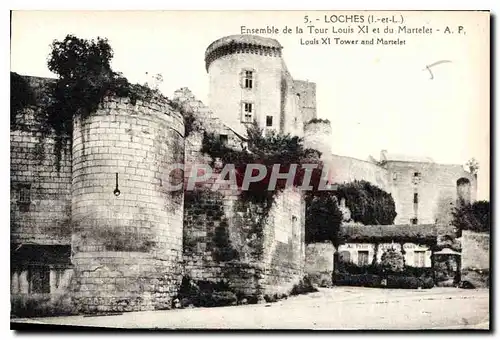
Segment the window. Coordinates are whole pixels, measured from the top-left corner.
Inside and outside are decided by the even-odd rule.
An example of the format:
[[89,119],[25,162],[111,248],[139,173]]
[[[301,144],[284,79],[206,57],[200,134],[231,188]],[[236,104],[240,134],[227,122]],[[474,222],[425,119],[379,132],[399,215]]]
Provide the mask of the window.
[[31,188],[29,184],[24,184],[26,185],[21,185],[19,188],[19,203],[28,204],[31,202]]
[[418,172],[414,172],[414,177],[420,177],[420,173]]
[[414,193],[413,202],[415,204],[419,203],[418,202],[418,193]]
[[271,116],[267,116],[266,119],[266,125],[267,127],[271,127],[273,124],[273,117]]
[[228,143],[228,135],[222,134],[220,136],[219,134],[219,139],[221,144],[223,145],[227,145]]
[[243,104],[243,122],[250,123],[253,121],[253,104],[251,103],[246,102],[244,103]]
[[253,87],[253,71],[247,71],[249,70],[245,71],[244,80],[244,88],[248,89],[252,89]]
[[50,268],[47,266],[42,266],[39,265],[35,266],[29,266],[28,271],[29,293],[50,293]]
[[358,251],[358,265],[360,266],[364,266],[369,264],[369,255],[368,251]]
[[412,225],[417,225],[418,223],[418,219],[417,218],[413,218],[410,220]]
[[414,251],[414,266],[417,267],[425,267],[425,251]]

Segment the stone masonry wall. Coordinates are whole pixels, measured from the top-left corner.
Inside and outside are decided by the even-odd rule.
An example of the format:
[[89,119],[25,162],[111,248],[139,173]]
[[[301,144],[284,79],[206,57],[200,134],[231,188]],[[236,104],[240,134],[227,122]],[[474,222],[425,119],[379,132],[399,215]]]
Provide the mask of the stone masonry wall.
[[312,123],[305,125],[304,130],[304,142],[306,147],[314,149],[320,151],[322,155],[322,158],[325,162],[329,160],[331,153],[331,147],[330,143],[331,138],[332,130],[330,123],[316,122],[318,123]]
[[[258,296],[258,279],[260,275],[258,245],[251,236],[253,230],[248,227],[252,225],[251,215],[245,207],[238,203],[239,192],[222,186],[217,190],[211,190],[218,173],[214,167],[214,175],[193,191],[185,191],[183,248],[184,270],[185,275],[196,281],[226,282],[233,290],[244,296]],[[192,166],[211,164],[211,158],[201,153],[204,132],[212,133],[218,136],[222,135],[226,136],[228,145],[237,149],[241,147],[244,140],[217,117],[202,102],[197,100],[187,88],[183,88],[176,91],[174,98],[180,102],[186,110],[191,110],[197,119],[196,127],[185,140],[185,187],[188,182]]]
[[312,82],[300,80],[294,80],[294,88],[296,93],[299,94],[299,105],[302,115],[302,119],[305,124],[312,119],[317,118],[316,103],[316,84]]
[[[69,137],[63,137],[63,147],[60,153],[60,163],[57,162],[58,155],[54,147],[54,133],[50,131],[48,135],[42,134],[43,120],[37,119],[43,112],[45,108],[41,105],[26,107],[23,112],[17,115],[17,124],[11,125],[10,138],[10,179],[11,189],[10,202],[11,242],[16,244],[31,243],[50,245],[70,245],[71,230],[69,224],[71,208],[71,150]],[[28,77],[22,76],[34,93],[37,102],[44,103],[46,95],[45,91],[50,80],[44,78]]]
[[263,262],[264,268],[264,275],[261,284],[262,291],[267,295],[284,294],[288,294],[296,283],[304,277],[305,247],[305,203],[302,193],[293,189],[287,189],[276,196],[274,204],[270,210],[264,230]]
[[332,278],[334,267],[334,260],[335,246],[330,242],[321,242],[308,244],[306,247],[305,271],[310,277],[312,282],[321,286],[330,286],[332,283]]
[[391,192],[391,188],[387,176],[387,170],[373,163],[350,157],[336,155],[332,155],[329,164],[334,183],[347,183],[356,180],[364,180],[369,182],[388,192]]
[[[195,280],[223,281],[229,284],[232,289],[241,295],[260,297],[289,289],[303,276],[304,249],[303,244],[304,209],[301,196],[294,192],[282,194],[277,200],[274,207],[270,208],[267,219],[263,220],[267,210],[263,206],[241,201],[240,191],[221,186],[217,191],[212,189],[219,172],[215,171],[213,176],[194,191],[186,191],[184,209],[184,256],[185,274]],[[176,98],[182,102],[185,108],[192,109],[201,125],[201,129],[190,134],[186,141],[185,165],[186,163],[185,181],[188,180],[190,166],[196,164],[208,164],[212,159],[200,152],[204,132],[227,136],[227,142],[230,147],[241,148],[245,140],[224,124],[202,103],[196,100],[187,88],[176,91]]]
[[490,285],[490,235],[487,233],[480,233],[469,231],[462,231],[461,246],[462,244],[461,269],[461,282],[465,281],[471,284],[476,288],[488,288]]
[[[73,152],[72,222],[74,230],[72,244],[75,273],[72,286],[74,302],[82,312],[146,310],[168,308],[177,291],[181,276],[183,212],[183,192],[170,192],[165,189],[166,173],[171,164],[184,162],[184,125],[182,116],[160,100],[132,103],[126,98],[108,98],[96,113],[87,118],[74,120]],[[120,195],[114,195],[117,172]]]
[[[465,178],[469,180],[471,184],[471,198],[474,202],[476,195],[477,181],[475,177],[466,171],[459,165],[453,165],[430,163],[408,162],[387,162],[386,166],[392,194],[396,204],[397,214],[394,224],[408,224],[415,215],[414,193],[418,193],[418,204],[416,208],[418,221],[419,224],[426,224],[433,223],[448,224],[451,220],[451,212],[457,201],[457,181],[461,178]],[[417,185],[414,185],[413,181],[415,173],[418,173],[420,178]]]
[[461,265],[462,269],[490,269],[490,235],[486,233],[480,233],[469,231],[463,231],[461,243],[462,247],[462,260]]

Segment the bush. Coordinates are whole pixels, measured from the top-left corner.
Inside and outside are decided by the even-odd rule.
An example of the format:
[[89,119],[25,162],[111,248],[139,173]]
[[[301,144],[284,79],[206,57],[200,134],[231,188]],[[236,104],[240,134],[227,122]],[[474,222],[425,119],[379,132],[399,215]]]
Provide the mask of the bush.
[[222,281],[214,282],[203,280],[201,280],[194,282],[188,277],[183,277],[177,298],[181,303],[183,307],[186,307],[192,305],[196,307],[210,307],[234,305],[237,304],[238,299],[236,294],[230,290],[228,284]]
[[296,285],[294,285],[290,293],[290,295],[294,295],[305,294],[319,291],[313,285],[311,281],[308,276],[306,276],[298,282]]
[[378,275],[370,274],[354,274],[340,273],[338,272],[334,274],[333,280],[335,285],[344,286],[350,286],[371,287],[382,287],[382,277]]
[[404,257],[401,252],[394,249],[388,249],[382,254],[381,259],[381,267],[387,272],[395,273],[398,272],[402,272],[404,269]]
[[387,288],[398,288],[417,289],[421,283],[418,278],[414,277],[400,276],[388,275],[386,281],[387,279]]
[[338,206],[337,200],[333,192],[324,191],[311,194],[310,192],[307,192],[305,198],[306,203],[305,240],[306,244],[317,242],[330,241],[336,243],[338,231],[342,220],[342,213]]
[[49,296],[44,294],[40,296],[14,295],[11,296],[11,316],[14,317],[26,318],[31,317],[45,317],[56,316],[75,315],[77,314],[76,310],[69,297],[64,294],[53,299]]
[[210,301],[213,305],[214,306],[223,306],[236,305],[237,303],[237,295],[230,291],[216,291],[212,293]]
[[490,283],[489,282],[490,273],[489,269],[466,268],[462,270],[461,277],[460,288],[489,288]]
[[471,204],[469,203],[463,203],[453,210],[453,217],[452,224],[460,230],[469,230],[479,232],[490,232],[490,203],[487,201],[477,201]]
[[392,275],[383,276],[385,275],[365,274],[352,274],[336,272],[333,277],[334,284],[340,286],[358,286],[362,287],[387,288],[402,288],[407,289],[428,288],[432,288],[434,285],[434,280],[430,277],[423,277],[421,278],[412,276]]

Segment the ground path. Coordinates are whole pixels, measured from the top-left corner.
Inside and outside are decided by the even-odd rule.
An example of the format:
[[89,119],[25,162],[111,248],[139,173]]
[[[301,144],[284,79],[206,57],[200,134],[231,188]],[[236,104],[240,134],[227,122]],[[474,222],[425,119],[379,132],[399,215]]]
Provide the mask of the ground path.
[[12,319],[12,329],[16,328],[16,323],[56,324],[82,326],[132,328],[197,329],[201,328],[216,329],[382,329],[489,329],[489,291],[485,289],[469,290],[454,288],[435,288],[427,290],[408,290],[347,287],[321,288],[319,292],[289,298],[275,303],[212,308],[197,308],[163,311],[125,313],[121,315],[98,316],[92,317],[77,316],[29,319]]

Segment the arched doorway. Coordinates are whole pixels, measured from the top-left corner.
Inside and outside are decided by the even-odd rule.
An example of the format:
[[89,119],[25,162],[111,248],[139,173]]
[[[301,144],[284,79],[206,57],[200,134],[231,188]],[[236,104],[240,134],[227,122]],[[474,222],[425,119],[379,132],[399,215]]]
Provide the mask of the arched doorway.
[[457,190],[457,203],[460,204],[469,204],[471,200],[471,184],[469,179],[465,178],[461,178],[456,181]]

